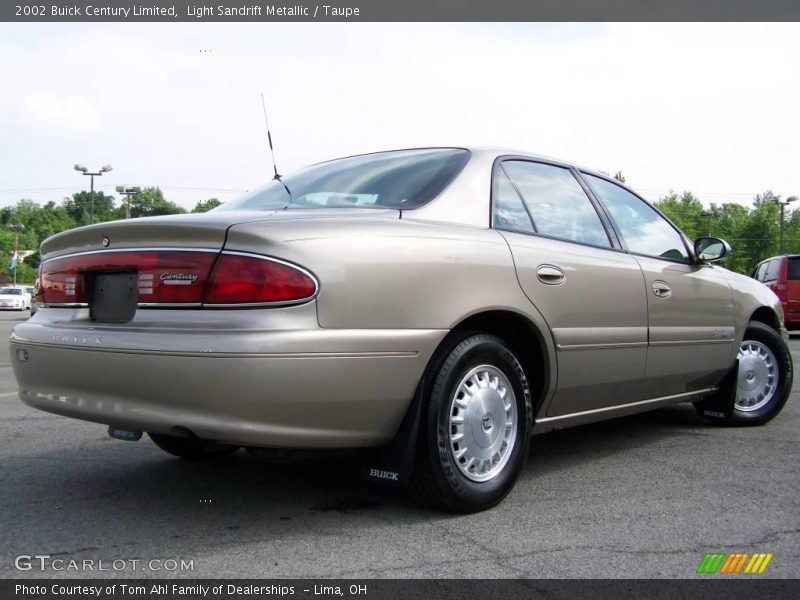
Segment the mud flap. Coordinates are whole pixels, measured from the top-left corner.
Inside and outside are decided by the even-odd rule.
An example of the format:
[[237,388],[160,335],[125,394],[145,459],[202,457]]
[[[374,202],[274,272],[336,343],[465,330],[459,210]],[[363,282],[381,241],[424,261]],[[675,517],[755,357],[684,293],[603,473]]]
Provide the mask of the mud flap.
[[398,485],[406,483],[412,474],[422,408],[422,393],[425,381],[421,381],[403,420],[392,442],[386,446],[367,450],[362,467],[362,477],[369,481]]
[[701,415],[710,419],[727,419],[733,414],[736,395],[739,362],[737,358],[732,368],[723,378],[720,382],[718,391],[705,399],[694,404]]

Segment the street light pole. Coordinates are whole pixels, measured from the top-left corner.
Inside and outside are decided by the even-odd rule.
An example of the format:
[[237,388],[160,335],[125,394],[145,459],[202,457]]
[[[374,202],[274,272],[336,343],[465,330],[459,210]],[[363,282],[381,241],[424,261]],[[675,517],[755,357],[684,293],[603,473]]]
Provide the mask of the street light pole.
[[784,231],[785,211],[785,207],[792,202],[796,201],[798,198],[795,196],[791,196],[786,199],[786,202],[782,202],[778,200],[780,207],[780,237],[779,254],[782,255],[784,254]]
[[91,201],[90,224],[93,224],[94,214],[94,176],[102,176],[104,172],[109,172],[113,170],[112,165],[105,165],[97,172],[89,172],[87,168],[80,164],[74,164],[74,170],[81,172],[86,176],[90,176],[91,182],[90,187]]

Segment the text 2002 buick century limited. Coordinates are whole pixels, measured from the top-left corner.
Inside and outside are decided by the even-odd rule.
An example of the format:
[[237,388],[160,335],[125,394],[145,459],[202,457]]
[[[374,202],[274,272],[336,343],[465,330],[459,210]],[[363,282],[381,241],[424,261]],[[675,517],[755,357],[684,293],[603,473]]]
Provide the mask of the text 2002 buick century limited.
[[56,235],[42,243],[38,301],[46,305],[32,319],[15,327],[9,346],[22,400],[34,408],[109,425],[114,435],[136,439],[145,431],[165,451],[187,458],[218,456],[239,448],[369,448],[367,463],[371,477],[407,481],[417,495],[450,511],[475,511],[495,505],[511,490],[527,457],[531,434],[690,401],[709,419],[732,424],[762,424],[777,415],[791,392],[792,367],[779,299],[759,282],[711,264],[729,250],[724,241],[704,237],[692,243],[656,209],[614,180],[569,164],[524,153],[483,149],[433,148],[367,154],[314,165],[207,213],[96,224]]

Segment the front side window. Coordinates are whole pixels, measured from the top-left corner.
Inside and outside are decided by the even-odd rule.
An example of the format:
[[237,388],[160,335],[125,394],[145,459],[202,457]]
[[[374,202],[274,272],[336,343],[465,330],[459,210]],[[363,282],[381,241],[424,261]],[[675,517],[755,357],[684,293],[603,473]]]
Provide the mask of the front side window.
[[768,282],[777,280],[779,275],[780,268],[780,264],[781,264],[779,259],[774,259],[769,262],[764,277],[764,281]]
[[242,197],[218,207],[214,211],[328,208],[375,208],[408,209],[418,208],[434,199],[453,181],[469,160],[470,152],[455,147],[384,152],[345,158],[310,166]]
[[765,276],[768,265],[767,261],[757,266],[753,275],[754,278],[763,283]]
[[685,262],[690,259],[681,235],[653,208],[641,199],[620,186],[599,177],[583,173],[595,193],[603,203],[627,245],[629,251],[638,254]]
[[536,233],[548,236],[597,246],[610,247],[610,241],[603,225],[591,201],[570,171],[566,168],[535,162],[516,160],[509,160],[502,163],[502,169],[497,169],[498,175],[505,171],[521,194]]

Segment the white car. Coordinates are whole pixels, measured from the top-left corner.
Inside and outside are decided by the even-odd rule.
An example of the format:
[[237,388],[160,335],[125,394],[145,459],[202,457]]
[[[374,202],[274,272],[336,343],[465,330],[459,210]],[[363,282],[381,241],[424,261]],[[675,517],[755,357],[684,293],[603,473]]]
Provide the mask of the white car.
[[25,310],[30,309],[32,299],[25,286],[7,286],[0,288],[0,309],[7,310]]

